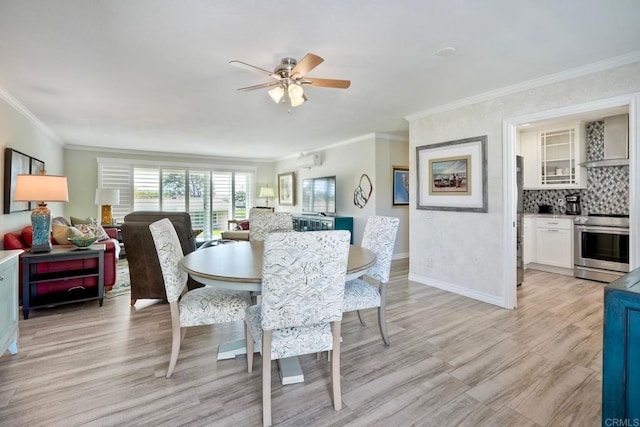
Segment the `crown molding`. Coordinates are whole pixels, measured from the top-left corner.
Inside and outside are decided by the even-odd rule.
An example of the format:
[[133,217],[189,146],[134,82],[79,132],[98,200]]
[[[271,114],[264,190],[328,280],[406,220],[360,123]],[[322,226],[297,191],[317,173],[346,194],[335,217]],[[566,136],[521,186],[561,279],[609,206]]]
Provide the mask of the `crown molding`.
[[64,145],[61,139],[55,133],[14,97],[0,85],[0,98],[15,110],[41,130],[56,143],[60,145]]
[[594,73],[611,69],[630,64],[640,62],[640,51],[634,51],[634,52],[563,71],[502,88],[459,100],[451,103],[442,105],[416,113],[408,115],[404,117],[407,121],[412,121],[448,111],[457,109],[481,102],[524,91],[548,85]]
[[[409,137],[400,136],[388,133],[380,133],[372,132],[335,143],[324,146],[323,147],[303,152],[304,155],[312,154],[317,152],[352,144],[367,140],[372,140],[381,139],[390,141],[405,142],[409,142]],[[302,154],[300,152],[277,159],[276,161],[282,161],[299,158]]]
[[159,157],[167,157],[174,158],[178,157],[188,159],[214,161],[237,162],[268,163],[274,163],[275,160],[256,159],[250,158],[213,156],[163,152],[155,152],[140,150],[134,150],[114,148],[76,145],[68,144],[63,147],[67,150],[88,151],[129,155],[150,156],[151,155]]

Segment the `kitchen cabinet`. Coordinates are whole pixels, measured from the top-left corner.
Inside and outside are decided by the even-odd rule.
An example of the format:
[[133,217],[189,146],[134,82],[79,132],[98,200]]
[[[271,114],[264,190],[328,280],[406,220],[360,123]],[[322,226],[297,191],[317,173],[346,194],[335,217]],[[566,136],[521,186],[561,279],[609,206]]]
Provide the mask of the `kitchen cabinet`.
[[18,298],[18,258],[23,250],[9,250],[5,251],[0,251],[0,357],[7,350],[12,354],[18,353],[18,309],[19,305]]
[[529,131],[520,133],[520,150],[524,159],[524,189],[567,189],[586,188],[586,168],[580,165],[586,161],[586,134],[584,123],[578,122],[561,126]]
[[536,262],[540,264],[566,268],[573,268],[574,263],[573,258],[573,220],[568,218],[546,218],[538,217],[536,221]]
[[538,159],[538,131],[520,132],[520,154],[523,158],[523,189],[537,189],[539,186]]
[[536,262],[536,217],[532,216],[525,216],[523,219],[523,263],[526,268],[527,264]]

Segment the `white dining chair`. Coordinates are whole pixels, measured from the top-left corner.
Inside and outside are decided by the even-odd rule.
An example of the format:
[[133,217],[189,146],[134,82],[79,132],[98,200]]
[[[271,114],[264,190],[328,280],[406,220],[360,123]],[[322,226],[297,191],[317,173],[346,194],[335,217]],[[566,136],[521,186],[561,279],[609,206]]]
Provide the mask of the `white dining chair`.
[[342,408],[340,385],[340,325],[344,300],[344,288],[349,250],[350,233],[346,231],[320,231],[303,233],[270,233],[266,238],[264,245],[261,304],[248,307],[246,318],[247,370],[252,373],[254,342],[262,353],[263,405],[263,422],[265,426],[271,425],[271,361],[277,359],[332,350],[331,360],[333,400],[335,411]]
[[184,339],[187,328],[193,326],[216,324],[244,320],[247,307],[251,304],[249,292],[240,292],[220,290],[208,287],[204,287],[193,289],[187,292],[186,286],[188,277],[187,273],[179,268],[179,263],[183,256],[183,252],[175,229],[170,220],[165,218],[149,225],[158,256],[170,309],[172,325],[172,345],[171,356],[166,378],[170,378],[175,368],[182,340]]
[[250,222],[251,226],[249,236],[250,241],[264,241],[266,236],[270,233],[274,232],[291,231],[293,230],[293,217],[291,213],[287,212],[264,212],[250,218]]
[[378,216],[372,216],[367,219],[361,246],[376,253],[376,263],[368,270],[367,275],[379,282],[377,287],[373,285],[363,278],[359,278],[349,281],[345,285],[345,295],[344,312],[357,311],[361,324],[366,325],[361,310],[378,307],[378,321],[381,335],[385,345],[389,346],[390,342],[388,335],[386,321],[386,297],[394,246],[400,219],[394,217]]

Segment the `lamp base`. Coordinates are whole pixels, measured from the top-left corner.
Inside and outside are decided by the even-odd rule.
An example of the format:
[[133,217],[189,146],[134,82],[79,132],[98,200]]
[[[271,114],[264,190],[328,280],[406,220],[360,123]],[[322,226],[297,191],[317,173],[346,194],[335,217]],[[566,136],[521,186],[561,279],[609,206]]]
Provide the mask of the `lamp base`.
[[101,221],[102,225],[111,225],[114,223],[112,213],[112,206],[110,205],[102,205],[101,210],[101,216],[102,220]]
[[38,207],[32,212],[31,217],[33,232],[33,236],[31,249],[31,253],[44,253],[51,252],[52,247],[51,242],[51,214],[45,203],[43,202],[38,204]]
[[30,253],[47,253],[51,252],[52,248],[52,245],[50,241],[47,243],[41,244],[35,245],[37,244],[33,244],[30,250]]

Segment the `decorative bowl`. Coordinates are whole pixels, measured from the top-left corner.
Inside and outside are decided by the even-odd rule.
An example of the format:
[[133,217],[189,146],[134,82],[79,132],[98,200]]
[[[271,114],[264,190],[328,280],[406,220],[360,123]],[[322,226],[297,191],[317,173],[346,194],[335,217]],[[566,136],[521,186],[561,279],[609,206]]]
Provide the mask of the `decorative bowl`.
[[85,249],[91,246],[98,239],[95,237],[71,237],[67,239],[71,242],[71,243],[79,248],[83,248]]

